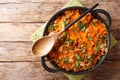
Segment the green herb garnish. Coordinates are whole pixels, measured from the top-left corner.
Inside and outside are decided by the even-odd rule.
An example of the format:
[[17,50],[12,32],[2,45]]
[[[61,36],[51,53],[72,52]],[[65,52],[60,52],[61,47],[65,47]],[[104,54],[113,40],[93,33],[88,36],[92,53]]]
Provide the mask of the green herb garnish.
[[68,22],[65,18],[64,21],[62,23],[62,29],[64,29],[68,23]]
[[97,52],[101,49],[99,45],[95,48],[96,53]]
[[82,54],[86,53],[85,52],[85,49],[82,49]]
[[47,28],[50,30],[54,28],[54,27],[58,25],[56,24],[49,24],[51,25]]
[[94,20],[93,25],[96,26],[96,21],[95,22]]
[[98,46],[99,41],[97,41],[96,40],[95,45]]
[[83,55],[85,52],[85,48],[82,47],[84,46],[80,45],[80,48]]
[[79,61],[83,60],[82,59],[78,54],[75,54],[76,59]]
[[97,52],[104,47],[102,43],[101,45],[99,44],[95,49],[96,53]]
[[84,32],[86,28],[86,24],[78,23],[77,25],[80,30]]
[[66,62],[64,63],[69,64],[68,58],[66,56],[64,59],[63,57],[63,62]]
[[56,64],[58,64],[60,60],[58,58],[56,61]]
[[64,32],[64,37],[68,37],[66,36],[70,33],[67,32]]
[[100,46],[101,50],[104,46],[102,43]]
[[88,37],[88,40],[91,41],[94,39],[92,37]]
[[64,37],[60,36],[59,35],[58,40],[62,40],[63,38]]
[[79,67],[79,61],[75,61],[74,67],[77,68]]
[[93,62],[92,56],[90,55],[88,55],[87,58],[88,62]]
[[88,58],[88,62],[92,62],[93,64],[93,59],[92,58]]
[[92,57],[89,53],[89,55],[87,55],[87,58],[91,58]]
[[66,50],[72,50],[72,48],[70,47],[66,47]]
[[85,52],[85,49],[83,48],[81,48],[82,54],[86,53]]
[[101,38],[100,36],[100,39],[103,43],[105,39],[105,38],[103,35]]
[[74,40],[71,39],[71,38],[67,40],[66,39],[65,44],[71,44]]

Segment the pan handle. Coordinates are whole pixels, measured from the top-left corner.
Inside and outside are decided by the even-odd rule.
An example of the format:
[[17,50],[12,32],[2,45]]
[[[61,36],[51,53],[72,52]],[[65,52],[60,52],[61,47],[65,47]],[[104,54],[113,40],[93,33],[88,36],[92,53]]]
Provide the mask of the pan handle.
[[[102,21],[107,25],[108,30],[109,29],[111,25],[111,21],[112,22],[110,14],[106,11],[102,9],[97,9],[93,11],[94,16],[101,20]],[[98,14],[101,13],[105,15],[108,21],[107,20],[107,24],[105,21],[105,20]]]
[[49,72],[50,72],[54,73],[60,71],[57,69],[53,69],[49,68],[45,62],[45,57],[47,56],[43,56],[41,59],[41,63],[44,69],[48,71]]

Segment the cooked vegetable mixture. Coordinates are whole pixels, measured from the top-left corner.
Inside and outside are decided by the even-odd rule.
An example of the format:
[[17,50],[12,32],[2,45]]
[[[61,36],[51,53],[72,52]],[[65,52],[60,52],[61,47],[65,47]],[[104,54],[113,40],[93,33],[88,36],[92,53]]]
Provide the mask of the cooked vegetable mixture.
[[[76,72],[89,69],[93,67],[97,62],[101,60],[102,56],[106,53],[107,50],[106,45],[107,38],[106,40],[106,33],[107,35],[105,24],[104,24],[97,19],[95,19],[89,12],[88,14],[77,22],[66,31],[58,37],[58,39],[52,50],[50,51],[49,55],[50,59],[54,62],[61,68],[67,71],[72,71]],[[77,17],[81,15],[82,11],[81,11],[77,9],[71,9],[73,10],[68,10],[64,11],[64,13],[56,17],[54,21],[53,20],[48,28],[46,35],[50,35],[55,33],[58,32],[66,27],[66,25],[67,25],[77,18]]]

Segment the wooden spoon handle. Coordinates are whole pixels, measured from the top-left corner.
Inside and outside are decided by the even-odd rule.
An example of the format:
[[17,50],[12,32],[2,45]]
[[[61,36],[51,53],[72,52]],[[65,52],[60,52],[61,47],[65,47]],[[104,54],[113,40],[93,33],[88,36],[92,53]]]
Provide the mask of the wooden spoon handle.
[[96,4],[92,6],[92,7],[87,10],[76,19],[65,27],[64,30],[65,31],[66,30],[71,26],[78,21],[88,13],[90,12],[99,5],[97,2]]

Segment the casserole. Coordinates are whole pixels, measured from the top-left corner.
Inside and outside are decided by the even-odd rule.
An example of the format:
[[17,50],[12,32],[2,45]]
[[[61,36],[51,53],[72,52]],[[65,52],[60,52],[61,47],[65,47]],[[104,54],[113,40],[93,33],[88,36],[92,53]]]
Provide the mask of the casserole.
[[[49,54],[45,56],[44,55],[41,59],[41,63],[44,69],[45,69],[50,72],[56,72],[61,71],[69,74],[73,74],[78,75],[76,74],[81,74],[92,71],[94,69],[103,62],[108,52],[110,45],[110,34],[109,29],[111,25],[111,18],[109,14],[109,13],[102,9],[97,9],[89,13],[93,16],[93,17],[97,19],[105,25],[106,31],[106,41],[107,39],[106,44],[106,51],[104,55],[102,56],[100,60],[96,62],[94,66],[88,69],[82,70],[75,71],[77,70],[75,70],[71,71],[73,70],[68,71],[70,70],[66,71],[68,70],[62,68],[56,64],[52,59],[51,61],[51,56],[50,58]],[[44,32],[43,36],[47,35],[48,33],[49,26],[51,25],[51,21],[52,23],[56,18],[58,16],[62,15],[65,11],[70,10],[79,10],[83,12],[87,10],[89,8],[82,7],[75,6],[71,7],[65,8],[59,11],[51,17],[49,21],[48,21],[44,30]],[[45,62],[46,62],[45,59],[46,57],[50,62],[55,68],[56,69],[53,69],[49,68]],[[98,14],[101,13],[105,15],[108,21],[108,23],[106,23],[104,19]]]

